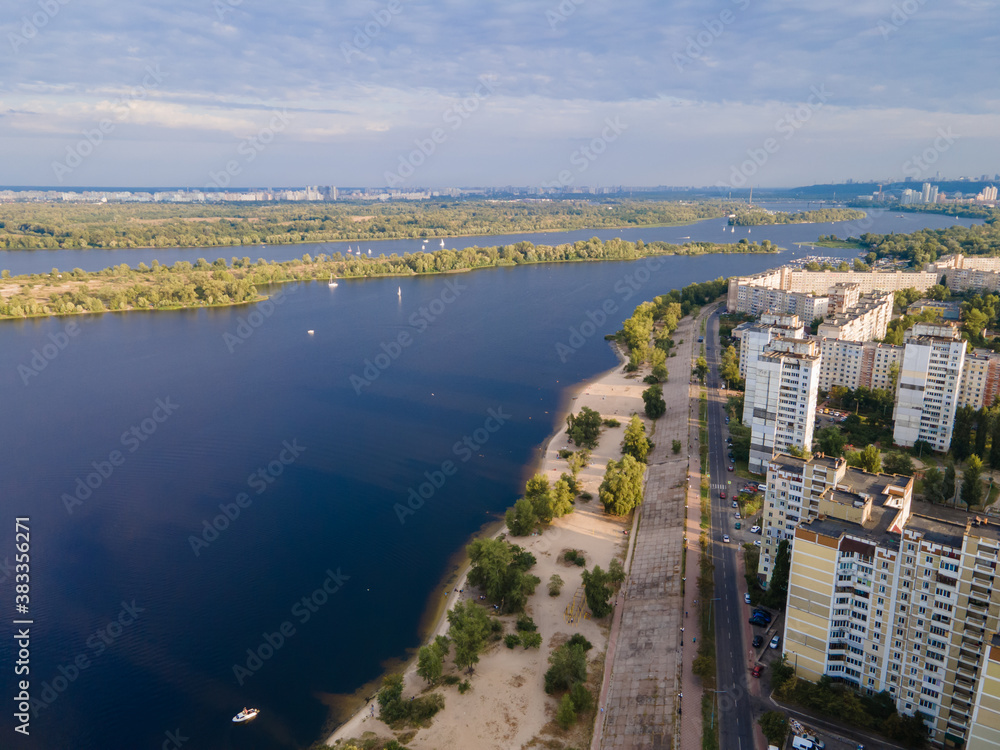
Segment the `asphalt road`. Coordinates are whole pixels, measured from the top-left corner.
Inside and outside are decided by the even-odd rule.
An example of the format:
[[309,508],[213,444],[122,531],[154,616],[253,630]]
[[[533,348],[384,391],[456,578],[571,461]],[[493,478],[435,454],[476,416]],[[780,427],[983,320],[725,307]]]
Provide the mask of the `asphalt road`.
[[[742,553],[736,535],[742,538],[743,534],[734,530],[736,510],[732,508],[732,499],[744,482],[728,471],[729,464],[723,395],[720,391],[718,329],[718,311],[709,318],[705,339],[707,363],[711,366],[708,378],[708,424],[712,519],[711,549],[715,565],[714,575],[715,599],[711,602],[716,632],[718,708],[715,719],[719,723],[720,750],[753,750],[755,746],[752,703],[748,687],[751,646],[744,636],[751,609],[744,603],[745,581],[737,566],[737,555]],[[723,543],[723,534],[728,534],[732,541]],[[720,499],[720,490],[726,493],[726,500]]]

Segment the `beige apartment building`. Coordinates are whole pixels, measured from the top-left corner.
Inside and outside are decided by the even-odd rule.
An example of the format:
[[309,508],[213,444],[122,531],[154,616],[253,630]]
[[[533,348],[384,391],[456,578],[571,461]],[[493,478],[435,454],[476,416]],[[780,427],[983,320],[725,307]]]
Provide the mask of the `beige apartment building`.
[[870,693],[889,691],[901,713],[923,713],[931,741],[944,748],[995,749],[1000,741],[1000,594],[995,579],[1000,551],[1000,527],[968,513],[909,501],[905,487],[874,481],[865,489],[834,486],[821,493],[817,517],[799,524],[793,542],[784,638],[785,650],[799,677],[815,681],[825,674]]
[[854,304],[840,312],[836,313],[818,326],[817,335],[822,338],[841,339],[859,341],[868,341],[879,340],[885,337],[892,314],[894,301],[894,294],[890,292],[873,292],[858,299]]
[[957,291],[973,290],[992,291],[1000,290],[1000,257],[992,256],[965,256],[961,254],[945,256],[926,266],[927,271],[934,273],[938,279],[944,275],[948,288]]

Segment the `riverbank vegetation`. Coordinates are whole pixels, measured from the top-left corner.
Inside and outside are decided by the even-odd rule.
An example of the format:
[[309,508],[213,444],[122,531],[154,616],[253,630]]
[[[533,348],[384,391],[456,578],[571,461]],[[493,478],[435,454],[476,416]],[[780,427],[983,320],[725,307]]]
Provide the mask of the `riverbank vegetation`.
[[720,201],[678,202],[623,200],[545,200],[454,200],[446,198],[422,203],[329,202],[310,204],[293,203],[157,204],[92,204],[12,203],[0,205],[0,249],[119,248],[158,247],[206,247],[313,242],[426,238],[572,230],[587,228],[617,228],[682,224],[728,215],[737,205]]
[[834,208],[792,213],[782,212],[773,212],[757,208],[748,208],[744,207],[729,218],[728,224],[738,226],[749,226],[783,224],[810,223],[822,223],[858,220],[864,218],[865,212],[853,209]]
[[123,263],[94,273],[77,269],[66,273],[54,268],[48,273],[12,276],[5,270],[0,279],[0,319],[113,311],[171,309],[239,304],[260,299],[257,286],[296,281],[421,275],[525,264],[593,260],[631,260],[677,254],[693,255],[716,252],[772,252],[774,247],[743,242],[732,245],[697,243],[680,246],[660,242],[648,243],[593,239],[549,247],[526,242],[503,246],[410,253],[401,256],[345,257],[339,253],[279,262],[234,257],[229,263],[220,258],[211,264],[201,258],[197,262],[179,261],[170,266],[140,263],[134,269]]

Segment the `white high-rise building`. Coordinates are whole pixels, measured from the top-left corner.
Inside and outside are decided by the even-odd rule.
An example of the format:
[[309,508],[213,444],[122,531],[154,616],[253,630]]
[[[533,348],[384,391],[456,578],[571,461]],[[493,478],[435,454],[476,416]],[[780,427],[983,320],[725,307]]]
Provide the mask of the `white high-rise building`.
[[893,442],[901,446],[913,446],[919,439],[927,442],[937,451],[947,451],[950,445],[956,408],[958,404],[967,343],[962,341],[956,327],[948,325],[917,324],[906,333],[893,417],[895,422]]
[[763,351],[765,346],[777,337],[792,338],[805,338],[805,329],[800,318],[796,315],[788,315],[764,313],[756,323],[743,323],[734,330],[732,335],[740,341],[740,359],[739,364],[740,376],[745,379],[747,375],[747,363],[756,360]]
[[749,462],[749,471],[764,474],[775,451],[786,451],[791,447],[809,451],[812,444],[821,355],[819,345],[815,340],[792,338],[776,338],[766,345],[755,361],[749,361],[747,367],[743,422],[752,429]]

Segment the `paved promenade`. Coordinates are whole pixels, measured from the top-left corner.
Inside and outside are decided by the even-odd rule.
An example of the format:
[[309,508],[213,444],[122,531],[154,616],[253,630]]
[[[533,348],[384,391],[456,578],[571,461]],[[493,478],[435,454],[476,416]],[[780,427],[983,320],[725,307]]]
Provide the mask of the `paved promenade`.
[[[668,359],[669,379],[663,389],[668,411],[657,423],[652,439],[657,445],[649,458],[645,499],[636,520],[627,579],[613,619],[598,721],[592,746],[593,750],[625,750],[636,748],[699,747],[701,734],[697,697],[681,681],[690,671],[694,633],[681,632],[685,625],[685,607],[692,608],[681,596],[681,557],[684,552],[684,542],[689,463],[688,453],[691,436],[697,441],[697,424],[691,425],[691,388],[690,384],[691,356],[698,334],[697,322],[686,318],[672,336],[675,341],[683,340],[676,357]],[[687,559],[687,600],[696,597],[697,555]],[[696,485],[694,481],[694,537],[689,547],[697,552],[698,501]],[[682,704],[679,693],[684,692],[682,722],[679,733],[674,720]],[[671,442],[678,438],[684,446],[679,454],[672,453]],[[691,448],[697,465],[697,443]]]

